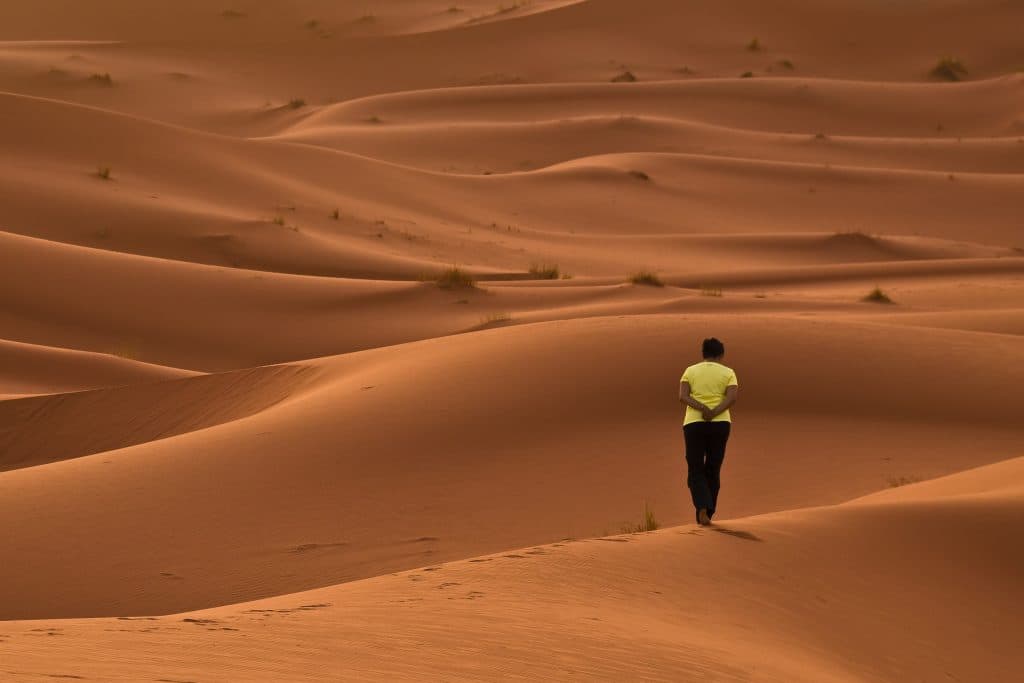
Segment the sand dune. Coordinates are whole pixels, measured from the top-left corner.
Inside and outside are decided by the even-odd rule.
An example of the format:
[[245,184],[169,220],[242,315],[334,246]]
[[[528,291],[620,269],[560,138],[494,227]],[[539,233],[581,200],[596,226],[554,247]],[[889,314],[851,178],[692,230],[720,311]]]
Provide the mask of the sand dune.
[[[715,530],[669,529],[651,534],[544,545],[230,607],[154,619],[38,621],[5,624],[5,671],[20,678],[86,671],[110,680],[123,680],[126,662],[135,676],[206,676],[209,681],[356,678],[485,680],[494,675],[609,680],[631,677],[648,680],[877,681],[919,676],[925,680],[1012,680],[1016,674],[1015,621],[1006,598],[1017,594],[1024,561],[1019,545],[989,530],[1020,525],[1022,460],[1016,460],[836,507],[799,510],[734,521]],[[975,622],[962,619],[962,602],[970,603],[973,618],[987,626],[984,642],[975,637]],[[922,560],[932,568],[926,581],[919,572]],[[959,586],[955,601],[944,587]]]
[[[1024,4],[1002,0],[894,3],[725,0],[565,0],[372,3],[330,0],[139,3],[126,0],[44,0],[0,5],[0,430],[0,680],[496,680],[1012,681],[1020,677],[1013,616],[1024,560],[1012,534],[1022,521],[1024,365],[1024,56],[1019,46]],[[697,528],[686,488],[676,381],[706,335],[722,337],[742,385],[715,528]],[[646,508],[657,516],[659,532],[615,535],[637,526]],[[471,286],[437,281],[453,265],[476,280]]]

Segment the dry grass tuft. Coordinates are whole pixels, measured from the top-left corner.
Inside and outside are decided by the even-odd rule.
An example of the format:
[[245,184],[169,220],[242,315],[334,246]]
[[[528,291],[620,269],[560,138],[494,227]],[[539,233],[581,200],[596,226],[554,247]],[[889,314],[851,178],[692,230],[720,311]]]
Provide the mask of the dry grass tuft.
[[476,288],[475,278],[467,271],[456,266],[451,266],[443,271],[435,281],[438,286],[443,289],[471,289]]
[[108,73],[95,73],[90,75],[87,80],[91,83],[103,86],[113,86],[113,81],[111,75]]
[[723,296],[723,292],[721,288],[714,286],[705,284],[700,286],[700,291],[702,296],[713,297],[719,298]]
[[96,174],[100,179],[105,180],[111,180],[112,178],[111,173],[113,172],[109,166],[102,166],[97,168]]
[[554,280],[560,278],[561,272],[557,264],[550,264],[538,263],[530,266],[529,271],[530,274],[539,279],[549,279]]
[[904,476],[898,477],[891,477],[887,480],[890,488],[895,488],[916,483],[923,481],[923,478],[916,476],[912,476],[908,477]]
[[872,303],[885,304],[893,304],[893,301],[880,287],[876,286],[870,293],[863,298],[863,301]]
[[286,106],[289,109],[296,110],[306,106],[306,101],[301,98],[295,98],[290,100]]
[[632,72],[627,70],[617,75],[610,80],[614,83],[635,82],[639,80]]
[[663,287],[664,283],[660,279],[655,273],[648,271],[641,271],[632,275],[629,280],[632,284],[659,287]]
[[638,524],[627,524],[622,527],[623,533],[640,533],[653,531],[657,530],[660,526],[653,512],[645,500],[642,521]]
[[645,172],[637,170],[631,170],[627,173],[633,177],[643,181],[650,181],[650,176]]
[[753,52],[762,51],[763,47],[757,37],[755,37],[747,44],[746,49]]
[[931,70],[930,74],[933,78],[950,81],[959,81],[966,77],[968,73],[967,69],[960,59],[950,56],[941,57],[935,67]]

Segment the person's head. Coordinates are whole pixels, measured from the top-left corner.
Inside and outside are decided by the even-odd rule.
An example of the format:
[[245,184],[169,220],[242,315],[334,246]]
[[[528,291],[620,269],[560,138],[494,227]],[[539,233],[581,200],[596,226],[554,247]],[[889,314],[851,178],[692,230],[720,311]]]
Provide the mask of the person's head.
[[723,343],[715,337],[704,339],[702,346],[702,350],[703,358],[707,360],[717,360],[722,358],[725,353],[725,347]]

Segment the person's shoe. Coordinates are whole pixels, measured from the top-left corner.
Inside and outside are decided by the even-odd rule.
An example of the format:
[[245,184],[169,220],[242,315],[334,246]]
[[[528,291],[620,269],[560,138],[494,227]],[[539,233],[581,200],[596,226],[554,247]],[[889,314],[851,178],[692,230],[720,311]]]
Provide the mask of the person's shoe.
[[703,526],[707,526],[711,524],[711,520],[708,514],[706,509],[702,508],[697,511],[697,520],[699,524]]

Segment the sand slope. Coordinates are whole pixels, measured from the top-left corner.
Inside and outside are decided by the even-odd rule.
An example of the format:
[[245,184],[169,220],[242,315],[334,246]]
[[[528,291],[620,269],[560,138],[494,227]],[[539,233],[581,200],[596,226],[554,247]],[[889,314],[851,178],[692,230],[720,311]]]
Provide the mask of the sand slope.
[[[0,422],[0,679],[190,680],[471,679],[866,681],[1017,680],[1020,666],[1011,618],[1023,562],[1010,530],[1020,525],[1024,435],[1024,77],[1020,35],[1024,4],[1002,0],[699,2],[688,0],[535,0],[529,3],[326,0],[146,3],[117,0],[43,0],[0,7]],[[676,382],[706,335],[723,337],[742,383],[716,530],[697,530],[685,487]],[[647,505],[663,527],[651,535],[611,536],[639,522]],[[476,278],[475,287],[441,287],[437,277],[454,265]]]
[[[918,677],[924,680],[1012,680],[1016,671],[1014,598],[1019,598],[1024,553],[992,528],[1010,529],[1022,522],[1022,459],[835,507],[800,510],[733,521],[715,529],[679,528],[642,535],[557,543],[394,574],[336,587],[219,609],[145,620],[82,620],[21,622],[4,626],[5,673],[16,681],[72,673],[125,681],[125,663],[135,676],[194,677],[201,673],[208,680],[309,680],[361,678],[487,680],[495,675],[602,680],[637,678],[648,680],[881,681]],[[112,662],[108,653],[147,652]],[[972,620],[962,619],[962,603],[970,603]],[[977,638],[978,623],[985,623],[986,638]],[[931,568],[927,578],[920,574],[922,562]]]

